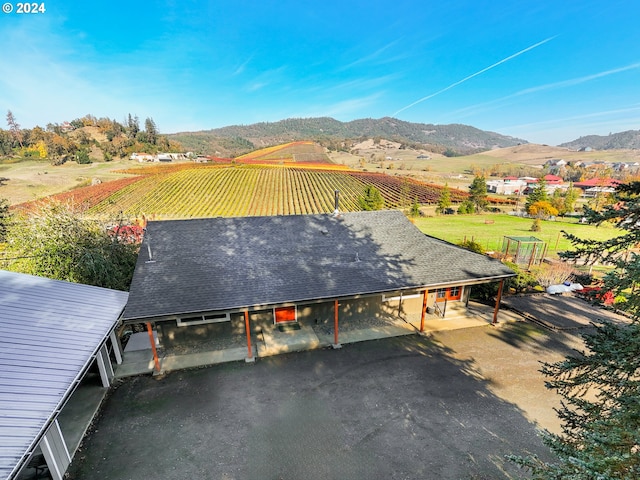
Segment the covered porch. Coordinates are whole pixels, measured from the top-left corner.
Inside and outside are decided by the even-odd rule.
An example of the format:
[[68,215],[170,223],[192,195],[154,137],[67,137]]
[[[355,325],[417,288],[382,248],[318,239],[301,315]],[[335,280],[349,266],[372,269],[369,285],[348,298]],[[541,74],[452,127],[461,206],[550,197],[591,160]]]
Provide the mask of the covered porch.
[[344,344],[412,334],[426,334],[436,331],[484,326],[501,322],[521,319],[510,312],[501,312],[499,321],[497,317],[499,298],[494,307],[468,300],[469,286],[461,286],[459,301],[436,301],[441,289],[434,289],[406,295],[371,296],[295,305],[295,320],[287,322],[276,322],[275,308],[232,313],[228,320],[185,327],[178,326],[176,321],[149,323],[146,331],[133,334],[124,350],[123,362],[115,373],[120,377],[142,374],[160,374],[168,371],[234,361],[253,361],[257,358],[327,347],[339,348]]

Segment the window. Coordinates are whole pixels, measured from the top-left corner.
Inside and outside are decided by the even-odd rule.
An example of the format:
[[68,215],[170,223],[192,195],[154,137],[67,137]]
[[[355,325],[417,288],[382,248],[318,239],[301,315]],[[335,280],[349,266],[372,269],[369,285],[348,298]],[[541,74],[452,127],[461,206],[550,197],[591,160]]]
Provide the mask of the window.
[[223,313],[225,314],[220,314],[204,315],[197,317],[178,318],[176,322],[177,326],[181,327],[184,326],[198,325],[210,323],[215,323],[227,321],[230,321],[230,313]]

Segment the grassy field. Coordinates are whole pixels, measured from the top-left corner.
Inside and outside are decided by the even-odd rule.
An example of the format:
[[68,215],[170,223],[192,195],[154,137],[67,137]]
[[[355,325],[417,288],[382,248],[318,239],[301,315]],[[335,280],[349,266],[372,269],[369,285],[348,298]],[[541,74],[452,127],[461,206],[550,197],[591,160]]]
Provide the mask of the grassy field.
[[107,163],[97,162],[87,165],[80,165],[75,162],[70,162],[57,166],[53,166],[47,161],[29,160],[11,164],[0,164],[0,177],[8,178],[4,185],[0,186],[0,198],[7,198],[10,204],[16,204],[31,201],[51,195],[67,191],[71,189],[87,185],[96,180],[104,182],[129,176],[112,171],[128,167],[133,163],[128,160],[120,160]]
[[533,236],[548,243],[548,256],[570,249],[571,245],[569,241],[565,239],[561,232],[563,230],[581,237],[596,240],[605,240],[620,235],[621,230],[608,226],[596,226],[580,224],[575,220],[542,221],[542,231],[538,232],[529,231],[534,220],[527,218],[521,218],[504,214],[489,214],[485,215],[443,215],[419,218],[414,222],[420,230],[429,235],[454,243],[458,243],[464,239],[473,240],[479,243],[488,251],[501,251],[504,236]]

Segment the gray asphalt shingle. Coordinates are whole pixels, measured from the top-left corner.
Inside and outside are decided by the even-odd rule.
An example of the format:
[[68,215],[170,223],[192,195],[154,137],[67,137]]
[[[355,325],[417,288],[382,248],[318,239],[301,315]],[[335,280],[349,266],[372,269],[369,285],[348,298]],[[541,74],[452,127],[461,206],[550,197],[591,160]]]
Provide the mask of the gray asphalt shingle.
[[[344,213],[336,217],[330,214],[202,219],[150,222],[144,239],[123,318],[127,320],[164,317],[174,315],[328,299],[502,278],[513,275],[512,271],[500,262],[423,234],[399,211],[377,211]],[[153,257],[149,262],[149,248]]]

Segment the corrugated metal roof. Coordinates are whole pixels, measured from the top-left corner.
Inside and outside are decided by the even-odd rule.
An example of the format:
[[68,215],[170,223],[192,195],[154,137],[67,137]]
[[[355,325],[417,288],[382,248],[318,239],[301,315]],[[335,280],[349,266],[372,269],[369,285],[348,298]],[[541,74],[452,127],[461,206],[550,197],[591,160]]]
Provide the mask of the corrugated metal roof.
[[[513,271],[498,261],[423,234],[399,211],[346,212],[340,216],[320,215],[220,218],[149,222],[132,281],[129,300],[122,318],[129,320],[211,311],[239,309],[259,305],[270,305],[371,294],[406,289],[485,281],[514,275]],[[149,261],[149,249],[153,258]]]
[[128,293],[96,287],[54,280],[0,270],[0,479],[11,479],[16,474],[25,454],[33,449],[48,426],[75,387],[79,376],[86,368],[97,350],[114,327],[127,301]]

